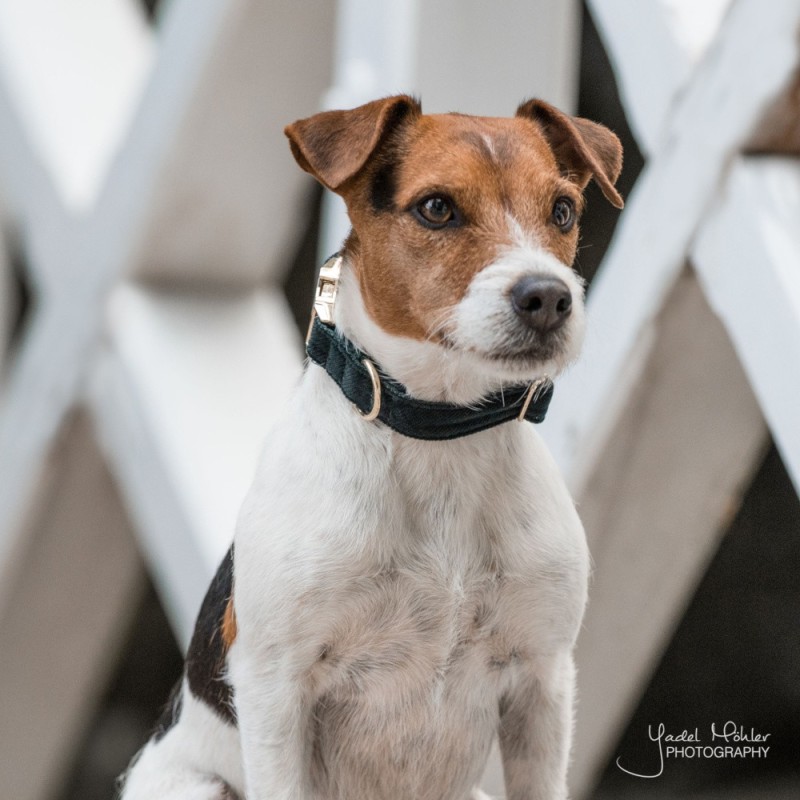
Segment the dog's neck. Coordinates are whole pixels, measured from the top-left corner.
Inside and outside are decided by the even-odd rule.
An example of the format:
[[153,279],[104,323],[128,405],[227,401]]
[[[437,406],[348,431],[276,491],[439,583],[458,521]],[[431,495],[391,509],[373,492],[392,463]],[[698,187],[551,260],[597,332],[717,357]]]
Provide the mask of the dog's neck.
[[470,352],[456,351],[432,341],[422,341],[387,333],[371,318],[365,307],[356,276],[346,257],[343,263],[334,316],[337,328],[380,366],[384,372],[406,387],[411,395],[425,400],[450,402],[461,405],[470,405],[503,386],[503,380],[487,372],[486,364]]

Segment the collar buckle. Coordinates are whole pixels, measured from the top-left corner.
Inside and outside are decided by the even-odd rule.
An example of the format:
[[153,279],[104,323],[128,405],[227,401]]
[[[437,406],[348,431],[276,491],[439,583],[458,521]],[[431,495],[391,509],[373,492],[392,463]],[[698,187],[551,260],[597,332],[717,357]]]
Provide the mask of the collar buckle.
[[334,320],[333,316],[340,278],[343,259],[341,255],[337,254],[327,260],[322,266],[320,270],[317,288],[314,303],[314,311],[323,323],[327,325],[334,325]]
[[338,253],[325,261],[320,269],[315,296],[306,337],[306,345],[310,338],[315,318],[319,317],[320,321],[328,326],[334,326],[334,310],[337,297],[343,259]]

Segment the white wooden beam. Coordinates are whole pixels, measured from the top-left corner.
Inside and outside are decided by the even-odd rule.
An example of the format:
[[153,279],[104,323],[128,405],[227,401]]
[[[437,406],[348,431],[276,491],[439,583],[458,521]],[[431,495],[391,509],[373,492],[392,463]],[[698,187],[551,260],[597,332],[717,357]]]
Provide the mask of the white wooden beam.
[[[246,0],[224,28],[204,69],[168,149],[149,207],[136,275],[150,280],[245,288],[267,279],[282,281],[293,254],[299,218],[311,181],[294,163],[282,128],[294,119],[315,114],[331,79],[334,0],[315,0],[302,6],[303,23],[299,20],[300,6],[291,0]],[[175,58],[170,29],[163,32],[166,57]],[[174,24],[182,26],[193,22],[176,16]]]
[[0,60],[7,89],[33,147],[50,174],[66,207],[77,212],[91,207],[108,166],[123,137],[152,62],[153,37],[140,4],[125,0],[75,0],[67,6],[55,0],[0,3]]
[[0,183],[2,187],[3,223],[6,230],[16,232],[28,256],[31,267],[28,277],[35,290],[39,290],[57,270],[50,257],[66,245],[67,216],[53,179],[38,156],[17,113],[4,81],[0,81]]
[[677,95],[692,79],[694,70],[712,45],[732,0],[708,0],[700,4],[692,0],[648,0],[634,4],[621,0],[588,0],[592,17],[606,45],[609,58],[612,64],[628,122],[636,137],[639,148],[645,154],[658,150],[662,145],[662,139],[670,127],[669,121]]
[[800,492],[800,416],[797,411],[800,394],[800,272],[800,166],[795,158],[740,158],[731,174],[724,197],[705,224],[692,253],[706,297],[723,322],[746,371],[795,488]]
[[121,142],[152,62],[152,35],[139,5],[129,0],[79,0],[67,7],[55,0],[0,3],[0,68],[4,75],[0,87],[0,172],[12,222],[18,227],[31,270],[30,279],[40,291],[60,275],[60,256],[73,245],[72,216],[87,211],[93,204],[109,164]]
[[702,57],[718,32],[722,19],[734,0],[705,0],[701,4],[691,0],[658,0],[666,15],[666,19],[674,39],[695,65]]
[[[24,703],[39,691],[47,699],[53,684],[34,669],[27,684],[10,645],[27,621],[48,635],[47,611],[35,602],[16,604],[17,597],[35,590],[52,606],[54,598],[41,587],[42,576],[51,577],[50,546],[33,560],[32,518],[50,487],[47,455],[65,417],[80,395],[87,373],[92,372],[91,410],[141,533],[140,538],[182,641],[185,645],[201,595],[232,532],[234,518],[253,471],[261,437],[299,368],[299,345],[283,300],[274,291],[181,301],[162,294],[130,291],[112,304],[106,349],[95,345],[106,321],[106,298],[115,284],[144,260],[152,245],[152,204],[180,187],[164,177],[177,149],[199,136],[196,129],[218,110],[204,86],[238,54],[258,47],[245,12],[264,5],[240,0],[176,0],[165,8],[154,68],[122,142],[105,150],[89,130],[91,159],[64,165],[58,108],[43,100],[0,92],[0,135],[0,167],[8,174],[9,205],[22,233],[36,283],[28,330],[10,370],[0,410],[0,589],[0,651],[3,655],[4,687],[20,687],[20,704],[9,704],[9,721],[23,730]],[[28,727],[35,734],[48,719],[51,727],[41,737],[19,736],[7,762],[18,766],[35,752],[43,768],[4,784],[22,799],[43,792],[71,746],[104,668],[107,626],[124,621],[131,600],[120,597],[126,584],[121,568],[108,573],[119,585],[103,599],[102,613],[84,615],[89,625],[76,636],[71,623],[61,628],[83,650],[78,655],[65,645],[64,664],[70,676],[80,663],[83,676],[64,692],[63,709],[38,704]],[[106,505],[86,498],[104,487],[84,485],[94,472],[76,454],[60,501],[43,507],[42,529],[70,532],[75,502],[84,505],[93,535],[106,532],[92,515]],[[84,578],[86,554],[78,545],[61,552],[59,589]],[[112,49],[90,60],[102,83],[121,55]],[[286,13],[270,34],[297,59],[305,57],[296,37],[280,34]],[[34,58],[22,62],[33,93],[46,71]],[[269,196],[289,223],[291,200],[273,183]],[[127,564],[125,545],[108,535],[109,556]],[[75,101],[86,72],[65,76]],[[57,138],[45,141],[30,134],[36,124]],[[230,74],[215,88],[225,96],[232,80]],[[282,80],[284,102],[294,82]],[[259,152],[259,143],[250,141],[249,158]],[[21,15],[42,10],[39,0]],[[32,103],[35,113],[26,115],[23,102]],[[323,29],[305,28],[324,39]],[[31,634],[32,648],[44,646]],[[76,607],[85,596],[76,590]],[[90,47],[91,35],[79,39]],[[257,225],[255,212],[247,225]]]
[[5,570],[14,568],[6,556],[13,551],[22,514],[32,499],[42,461],[66,411],[75,401],[87,362],[102,319],[102,302],[109,289],[131,268],[140,255],[143,222],[169,146],[220,33],[239,4],[234,0],[174,0],[165,13],[162,48],[125,142],[109,170],[92,213],[79,224],[63,213],[55,216],[59,225],[72,225],[68,236],[61,238],[41,224],[35,233],[50,244],[39,248],[34,269],[41,279],[28,333],[10,370],[0,415],[0,581]]
[[641,152],[657,151],[668,124],[669,116],[677,90],[688,82],[692,74],[693,60],[686,47],[679,42],[669,21],[669,8],[660,0],[632,3],[627,0],[588,0],[591,15],[607,49],[607,53],[612,64],[628,123],[636,138]]
[[143,565],[114,484],[93,441],[91,426],[85,414],[78,414],[66,426],[49,463],[35,509],[30,512],[23,550],[19,553],[18,568],[2,588],[9,601],[0,607],[0,778],[4,796],[16,800],[40,800],[57,795],[64,771],[71,761],[117,659],[144,583]]
[[627,398],[611,434],[606,440],[601,461],[579,497],[579,510],[586,528],[594,563],[590,600],[578,646],[579,700],[571,782],[574,797],[586,797],[607,761],[659,658],[735,511],[765,444],[766,432],[760,409],[725,331],[708,306],[693,274],[684,272],[653,325],[652,348],[644,361],[642,377]]
[[[669,121],[679,94],[692,79],[697,65],[708,54],[734,0],[709,0],[700,4],[692,0],[649,0],[632,5],[624,0],[587,0],[592,16],[600,32],[612,64],[628,122],[636,137],[639,150],[646,155],[659,150],[670,127]],[[763,150],[778,148],[781,152],[800,152],[798,99],[800,91],[800,80],[795,80],[791,87],[773,103],[747,142],[747,147]]]
[[226,298],[171,293],[125,285],[115,291],[109,310],[109,345],[93,376],[90,402],[99,426],[102,445],[121,483],[168,614],[181,644],[187,644],[200,601],[217,565],[232,539],[236,516],[252,477],[265,433],[279,415],[300,373],[301,345],[284,300],[277,290],[258,290],[230,295]]
[[421,95],[424,111],[432,113],[460,112],[486,116],[510,116],[524,98],[539,97],[569,112],[574,112],[577,103],[580,29],[580,8],[576,1],[553,3],[546,0],[507,0],[503,3],[488,4],[480,0],[441,0],[423,4],[416,16],[418,30],[414,69],[414,89]]
[[[380,96],[415,91],[415,64],[420,7],[419,0],[387,0],[382,3],[375,3],[370,0],[340,0],[337,6],[332,84],[326,93],[322,103],[326,109],[354,107]],[[323,198],[318,259],[320,263],[339,249],[350,228],[349,220],[343,200],[326,189]]]
[[638,378],[643,337],[683,265],[692,238],[732,156],[747,139],[767,104],[787,85],[797,63],[796,35],[800,25],[800,8],[794,0],[775,0],[768,15],[759,0],[742,0],[734,5],[724,23],[722,36],[698,68],[696,76],[674,109],[661,150],[655,153],[637,182],[600,272],[593,283],[589,301],[589,335],[583,357],[561,383],[559,403],[554,404],[548,429],[548,441],[577,493],[597,462],[620,408],[619,401]]
[[[587,409],[600,408],[587,427],[578,423],[572,410],[556,403],[551,419],[561,426],[553,438],[557,452],[577,454],[573,460],[560,456],[573,470],[572,476],[597,562],[586,631],[579,643],[579,709],[573,781],[578,798],[588,792],[645,684],[707,560],[713,553],[716,534],[727,526],[730,511],[724,497],[733,498],[750,473],[764,426],[729,346],[720,366],[716,357],[705,359],[705,369],[734,378],[741,388],[730,401],[748,413],[729,424],[735,442],[721,437],[719,453],[739,445],[745,450],[722,465],[721,477],[706,496],[688,488],[671,509],[664,505],[667,489],[648,498],[652,484],[630,492],[640,471],[642,480],[679,469],[677,458],[665,463],[663,454],[648,446],[647,436],[670,430],[647,405],[648,427],[632,433],[624,425],[642,395],[657,396],[660,386],[648,387],[650,365],[657,361],[662,333],[654,319],[661,307],[666,321],[676,298],[670,289],[714,192],[719,190],[731,154],[752,141],[757,120],[771,102],[782,114],[780,98],[792,97],[789,81],[797,56],[794,40],[798,29],[797,8],[785,3],[768,25],[785,24],[784,36],[756,32],[763,6],[738,2],[728,13],[717,42],[711,45],[690,82],[688,74],[693,59],[664,13],[649,16],[648,25],[626,38],[625,28],[643,8],[610,0],[596,0],[591,7],[610,45],[631,116],[641,115],[637,131],[642,149],[650,152],[651,162],[630,200],[615,241],[590,296],[590,323],[598,348],[589,348],[580,366],[559,390]],[[742,101],[742,87],[752,76],[748,74],[757,59],[750,48],[757,42],[782,50],[777,73],[759,75],[761,99],[750,97],[740,117],[730,105]],[[623,404],[601,421],[608,404],[592,388],[606,377]],[[666,521],[673,527],[694,532],[694,538],[682,549],[678,533],[653,537],[647,527]],[[695,473],[697,442],[677,431],[675,441],[686,445],[686,468]],[[677,397],[674,406],[694,417],[695,396],[690,404]],[[626,446],[634,467],[620,466],[616,453]],[[646,68],[655,53],[666,51],[659,69]],[[639,607],[647,608],[648,617],[630,619]],[[605,483],[613,477],[624,488],[619,492]],[[664,556],[675,553],[668,571],[663,570]],[[625,515],[639,520],[639,530],[633,530]],[[641,587],[641,596],[633,599],[629,587]],[[642,574],[652,577],[652,588],[641,583]],[[708,161],[719,159],[714,169],[707,173]],[[716,430],[719,415],[708,411]],[[727,94],[731,85],[738,87],[735,97]],[[761,247],[770,245],[762,229]]]

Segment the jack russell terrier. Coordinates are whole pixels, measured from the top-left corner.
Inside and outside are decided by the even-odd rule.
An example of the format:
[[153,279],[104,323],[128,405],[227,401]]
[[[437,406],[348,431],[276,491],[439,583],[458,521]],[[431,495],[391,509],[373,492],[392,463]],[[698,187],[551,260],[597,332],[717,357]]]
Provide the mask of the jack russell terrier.
[[340,253],[324,266],[307,347],[310,363],[281,421],[274,427],[239,519],[235,539],[203,602],[181,680],[154,734],[124,778],[123,800],[464,800],[485,797],[477,787],[494,740],[498,736],[508,800],[564,800],[573,714],[573,649],[586,602],[589,560],[582,524],[552,458],[529,421],[541,422],[552,392],[552,379],[577,357],[584,332],[583,282],[573,270],[583,189],[594,178],[611,204],[623,206],[614,185],[623,161],[618,138],[601,125],[566,115],[538,99],[524,102],[512,118],[484,118],[457,114],[423,115],[415,98],[395,95],[351,110],[324,112],[289,125],[285,132],[298,165],[345,199],[353,227]]

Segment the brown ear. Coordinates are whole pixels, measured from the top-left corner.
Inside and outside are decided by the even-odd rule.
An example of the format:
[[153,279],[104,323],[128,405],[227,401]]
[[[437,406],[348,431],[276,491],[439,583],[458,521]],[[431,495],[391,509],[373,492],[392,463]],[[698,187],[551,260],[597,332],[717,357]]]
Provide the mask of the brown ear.
[[287,126],[283,131],[289,139],[292,152],[299,165],[328,188],[335,191],[360,171],[386,135],[408,117],[421,114],[420,102],[409,96],[400,95],[374,101],[350,110],[322,112],[311,117],[299,120]]
[[617,136],[606,127],[582,118],[569,116],[543,101],[534,99],[524,102],[516,111],[517,116],[529,118],[538,124],[555,155],[560,169],[583,187],[593,178],[599,185],[606,199],[617,208],[623,208],[624,202],[614,186],[622,167],[622,148]]

